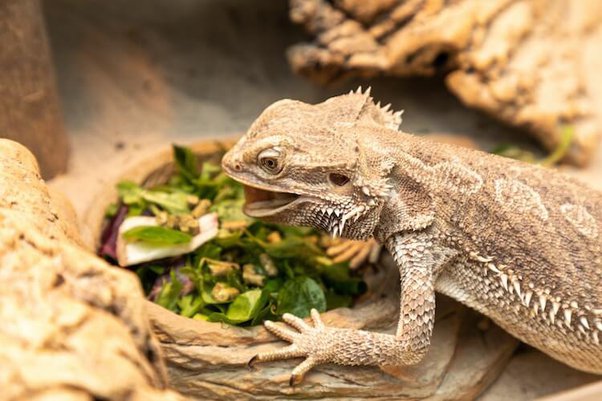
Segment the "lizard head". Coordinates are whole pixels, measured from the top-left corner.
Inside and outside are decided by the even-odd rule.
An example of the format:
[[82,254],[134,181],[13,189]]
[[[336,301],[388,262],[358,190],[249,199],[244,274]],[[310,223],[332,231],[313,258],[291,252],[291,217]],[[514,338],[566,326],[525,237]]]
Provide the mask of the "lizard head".
[[292,100],[281,100],[268,107],[252,125],[246,134],[222,159],[222,167],[227,174],[244,185],[246,201],[244,210],[249,216],[276,223],[315,227],[346,238],[363,239],[371,237],[380,215],[380,211],[388,192],[387,175],[392,168],[376,160],[370,159],[357,135],[358,125],[375,124],[380,127],[397,128],[401,121],[401,113],[393,113],[375,103],[369,95],[369,90],[363,93],[358,91],[329,99],[322,103],[314,105]]

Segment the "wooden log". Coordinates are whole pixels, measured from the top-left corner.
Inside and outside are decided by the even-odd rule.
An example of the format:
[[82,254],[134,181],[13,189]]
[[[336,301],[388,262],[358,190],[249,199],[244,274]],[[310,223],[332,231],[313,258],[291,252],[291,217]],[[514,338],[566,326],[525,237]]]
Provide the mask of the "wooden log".
[[5,400],[142,400],[157,401],[162,400],[185,401],[184,397],[166,388],[165,370],[157,342],[152,334],[144,308],[145,303],[139,283],[134,275],[124,270],[115,269],[77,245],[75,221],[69,211],[62,208],[64,201],[53,200],[41,179],[34,157],[18,143],[0,139],[0,283],[0,399]]
[[[322,83],[353,76],[372,77],[376,75],[405,76],[444,76],[445,84],[466,106],[481,110],[501,121],[529,133],[550,151],[567,146],[565,161],[583,167],[591,161],[602,137],[602,82],[599,71],[602,60],[602,3],[598,1],[544,0],[459,0],[451,2],[436,1],[344,0],[290,0],[290,16],[293,21],[303,25],[312,36],[311,41],[290,47],[288,57],[295,72]],[[570,146],[565,145],[570,135]]]
[[40,4],[38,0],[2,0],[0,6],[0,137],[9,138],[21,143],[31,150],[38,159],[44,177],[49,178],[66,171],[69,153],[67,136],[64,130],[56,87],[52,62]]

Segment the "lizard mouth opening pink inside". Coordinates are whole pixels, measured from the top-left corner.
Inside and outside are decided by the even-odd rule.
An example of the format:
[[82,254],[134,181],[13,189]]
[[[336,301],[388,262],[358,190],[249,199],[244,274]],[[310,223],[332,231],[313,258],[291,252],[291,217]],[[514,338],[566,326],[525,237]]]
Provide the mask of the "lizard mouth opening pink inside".
[[244,207],[244,212],[251,217],[263,217],[275,214],[280,211],[285,209],[296,200],[299,199],[299,195],[291,193],[264,190],[259,188],[244,185],[246,203]]

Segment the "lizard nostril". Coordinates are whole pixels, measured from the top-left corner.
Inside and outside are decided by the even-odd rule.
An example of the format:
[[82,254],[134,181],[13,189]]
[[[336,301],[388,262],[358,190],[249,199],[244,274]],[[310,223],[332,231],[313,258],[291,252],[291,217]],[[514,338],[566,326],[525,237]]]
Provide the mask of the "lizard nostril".
[[234,166],[234,169],[237,171],[241,171],[242,169],[241,165],[238,163],[237,162]]

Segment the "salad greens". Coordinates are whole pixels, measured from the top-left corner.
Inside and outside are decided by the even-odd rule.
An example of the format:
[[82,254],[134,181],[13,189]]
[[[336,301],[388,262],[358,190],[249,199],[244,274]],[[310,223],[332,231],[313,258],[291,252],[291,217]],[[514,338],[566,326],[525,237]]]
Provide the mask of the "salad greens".
[[[288,227],[264,223],[250,218],[243,213],[244,193],[242,185],[227,177],[216,164],[204,162],[197,168],[197,157],[187,147],[173,146],[176,171],[167,183],[150,188],[143,188],[132,182],[118,183],[119,204],[107,208],[107,219],[99,254],[109,260],[116,263],[118,241],[143,243],[147,246],[177,246],[190,243],[193,236],[203,231],[199,218],[208,213],[217,213],[218,223],[217,235],[193,251],[183,255],[130,266],[139,276],[148,298],[171,311],[190,318],[246,326],[259,324],[266,320],[277,320],[286,312],[305,318],[313,307],[322,312],[334,308],[351,306],[354,298],[366,291],[366,285],[359,276],[350,270],[348,262],[334,263],[325,251],[333,241],[326,235],[309,228]],[[123,221],[134,216],[151,216],[156,225],[138,226],[119,234],[119,228]]]

